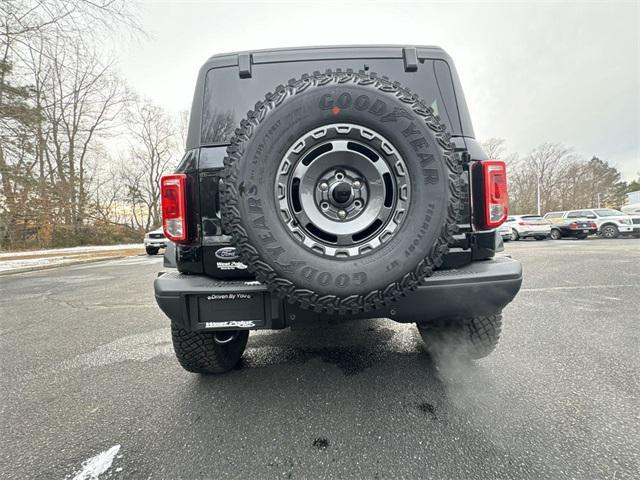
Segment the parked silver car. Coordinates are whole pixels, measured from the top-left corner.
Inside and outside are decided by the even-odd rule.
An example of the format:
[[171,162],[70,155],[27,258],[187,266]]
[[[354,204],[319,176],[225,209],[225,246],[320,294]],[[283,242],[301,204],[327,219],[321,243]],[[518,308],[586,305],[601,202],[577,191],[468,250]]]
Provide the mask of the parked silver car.
[[[510,239],[515,241],[526,238],[534,238],[537,240],[544,240],[549,238],[551,229],[551,222],[548,221],[537,215],[530,214],[528,215],[509,215],[506,221],[503,225],[509,228],[510,232]],[[500,234],[503,235],[504,230],[500,229]]]

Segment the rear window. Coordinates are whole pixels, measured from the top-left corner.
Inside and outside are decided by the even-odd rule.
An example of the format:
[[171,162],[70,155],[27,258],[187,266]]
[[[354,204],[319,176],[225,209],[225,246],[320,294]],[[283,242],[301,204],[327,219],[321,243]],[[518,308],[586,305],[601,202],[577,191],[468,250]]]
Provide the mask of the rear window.
[[553,213],[549,213],[544,216],[545,219],[554,218],[562,218],[563,214],[563,212],[551,212]]
[[418,94],[423,101],[432,107],[453,135],[462,135],[461,126],[456,103],[451,75],[447,63],[441,60],[426,60],[420,64],[417,72],[405,72],[402,59],[355,59],[351,60],[301,61],[252,65],[252,78],[239,78],[237,66],[215,68],[208,71],[205,84],[203,111],[201,126],[201,145],[216,145],[227,144],[240,121],[255,104],[258,100],[263,100],[266,93],[274,90],[276,86],[286,83],[290,78],[299,78],[305,73],[311,74],[315,71],[324,71],[329,68],[346,70],[350,68],[356,71],[364,69],[365,63],[369,68],[368,72],[374,72],[381,76],[387,76]]
[[583,218],[594,215],[592,211],[585,210],[581,210],[579,211],[574,211],[570,212],[567,214],[567,218]]
[[623,213],[617,210],[611,209],[595,209],[597,210],[593,210],[597,213],[598,216],[603,217],[619,216],[624,215]]
[[544,219],[540,216],[536,215],[524,215],[520,218],[525,219],[532,219],[541,220]]

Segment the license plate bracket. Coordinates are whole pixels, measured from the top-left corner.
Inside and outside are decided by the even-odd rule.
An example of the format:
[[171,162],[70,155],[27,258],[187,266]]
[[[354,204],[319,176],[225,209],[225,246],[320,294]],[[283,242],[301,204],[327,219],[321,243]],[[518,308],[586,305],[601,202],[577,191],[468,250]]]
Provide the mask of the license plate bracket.
[[267,304],[269,300],[268,295],[262,291],[237,291],[235,292],[215,292],[190,296],[188,301],[191,312],[192,329],[197,330],[231,330],[259,328],[265,326],[268,309]]

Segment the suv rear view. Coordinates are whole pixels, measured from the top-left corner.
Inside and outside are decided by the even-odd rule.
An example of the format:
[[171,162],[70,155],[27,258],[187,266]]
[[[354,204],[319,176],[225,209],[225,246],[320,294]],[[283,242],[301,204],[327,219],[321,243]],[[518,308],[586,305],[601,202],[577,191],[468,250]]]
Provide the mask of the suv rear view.
[[187,138],[188,149],[176,173],[162,179],[163,223],[167,238],[175,243],[177,272],[161,275],[155,282],[156,301],[171,320],[174,345],[179,362],[190,372],[226,372],[239,361],[251,329],[277,329],[308,322],[386,317],[404,323],[416,323],[430,353],[453,343],[470,357],[481,358],[492,351],[498,340],[502,322],[501,311],[515,296],[522,282],[519,262],[494,255],[502,243],[495,230],[507,218],[505,163],[488,159],[475,140],[462,92],[451,58],[440,48],[372,46],[271,50],[214,56],[200,69]]

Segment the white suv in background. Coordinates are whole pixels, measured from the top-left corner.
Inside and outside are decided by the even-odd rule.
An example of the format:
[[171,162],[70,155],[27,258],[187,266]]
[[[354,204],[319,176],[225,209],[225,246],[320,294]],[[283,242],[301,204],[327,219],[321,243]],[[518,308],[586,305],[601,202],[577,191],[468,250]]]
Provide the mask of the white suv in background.
[[162,226],[157,229],[146,233],[144,239],[145,250],[148,255],[156,255],[160,248],[166,248],[168,242],[164,234]]
[[511,240],[517,240],[532,237],[538,240],[544,240],[549,238],[551,230],[551,222],[542,218],[541,216],[532,214],[528,215],[509,215],[504,225],[510,228],[511,236]]
[[609,239],[617,238],[620,235],[629,235],[640,236],[640,219],[637,224],[632,217],[624,213],[614,209],[606,208],[594,209],[589,209],[573,210],[562,212],[550,212],[545,215],[545,218],[553,221],[561,219],[590,219],[597,225],[599,235],[604,238]]

